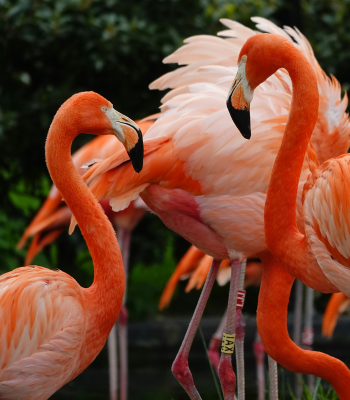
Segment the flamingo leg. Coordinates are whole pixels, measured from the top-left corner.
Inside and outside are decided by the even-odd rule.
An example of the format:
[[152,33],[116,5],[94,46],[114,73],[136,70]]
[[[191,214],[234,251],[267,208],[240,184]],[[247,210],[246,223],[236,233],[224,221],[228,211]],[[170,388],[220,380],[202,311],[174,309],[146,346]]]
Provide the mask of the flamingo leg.
[[232,268],[229,298],[227,310],[227,319],[225,333],[227,339],[223,339],[223,344],[218,373],[224,396],[224,400],[234,400],[234,395],[236,384],[236,378],[232,368],[232,352],[234,347],[236,310],[237,298],[239,284],[239,280],[241,268],[241,263],[237,260],[232,260]]
[[109,372],[109,380],[110,400],[117,400],[118,381],[117,376],[118,378],[117,361],[117,326],[115,323],[109,335],[107,342],[108,350]]
[[[294,317],[293,340],[296,345],[300,347],[301,343],[302,316],[302,309],[303,287],[303,283],[297,279],[295,282],[295,298]],[[296,400],[301,400],[302,396],[302,377],[300,374],[296,374],[295,389],[295,394]]]
[[127,310],[125,305],[126,301],[128,276],[131,232],[130,230],[120,227],[118,227],[117,231],[117,235],[121,242],[121,249],[126,283],[125,287],[126,287],[123,300],[123,304],[120,313],[118,321],[119,325],[118,334],[119,332],[119,347],[120,369],[120,400],[127,400],[128,394],[128,364],[127,323],[128,315]]
[[244,287],[246,264],[246,259],[242,264],[240,273],[238,295],[236,309],[236,354],[237,376],[238,383],[237,388],[238,396],[238,400],[245,400],[245,386],[244,345],[245,328],[246,326],[242,312],[245,296],[245,292]]
[[260,338],[258,331],[257,330],[255,340],[253,344],[253,350],[255,357],[256,360],[257,376],[258,396],[258,400],[265,400],[265,364],[264,366],[265,351]]
[[119,349],[120,371],[120,400],[127,400],[128,390],[128,356],[127,343],[128,345],[127,336],[127,321],[128,315],[127,310],[124,303],[121,308],[118,321],[119,325],[118,333],[119,335]]
[[224,314],[218,327],[211,340],[209,344],[208,351],[208,355],[211,362],[216,372],[218,368],[220,360],[220,347],[221,349],[222,336],[226,325],[227,313],[227,309],[226,309]]
[[178,353],[172,366],[172,372],[175,377],[188,394],[191,400],[202,400],[194,384],[193,378],[188,365],[188,358],[190,349],[201,319],[209,296],[217,274],[220,264],[219,260],[214,259],[197,305],[184,339]]
[[[313,328],[313,319],[314,309],[313,305],[314,301],[314,289],[307,287],[306,290],[305,313],[305,318],[302,339],[303,348],[306,350],[312,350],[313,340],[314,335]],[[308,375],[308,387],[311,393],[313,393],[315,388],[315,377],[312,375]]]
[[277,362],[273,360],[270,356],[268,356],[269,376],[270,399],[271,400],[278,400],[278,371]]
[[240,308],[236,313],[236,355],[237,373],[237,377],[238,385],[237,383],[238,400],[245,400],[245,382],[244,359],[244,343],[245,329],[246,325]]

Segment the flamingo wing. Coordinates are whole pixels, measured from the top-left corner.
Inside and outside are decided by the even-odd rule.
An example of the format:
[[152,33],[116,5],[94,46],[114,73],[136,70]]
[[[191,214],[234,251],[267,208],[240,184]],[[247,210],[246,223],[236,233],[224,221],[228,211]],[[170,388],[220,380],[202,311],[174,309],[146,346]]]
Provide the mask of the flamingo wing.
[[52,271],[41,267],[32,266],[19,268],[0,277],[0,324],[1,328],[0,345],[2,351],[0,355],[0,399],[46,399],[63,385],[74,377],[79,364],[79,356],[82,339],[85,328],[83,300],[81,289],[75,280],[68,275],[60,271]]
[[305,217],[305,230],[308,243],[325,275],[338,289],[349,297],[350,295],[350,289],[346,284],[346,277],[350,278],[350,163],[350,159],[349,155],[344,155],[325,162],[317,169],[312,173],[304,187],[303,202]]
[[[194,193],[190,187],[191,194],[243,196],[266,190],[275,158],[283,135],[291,100],[291,82],[288,74],[283,70],[278,71],[257,89],[252,106],[252,129],[255,133],[249,143],[244,140],[233,125],[226,110],[226,98],[237,69],[236,61],[241,47],[245,40],[256,32],[234,21],[221,20],[230,29],[220,33],[224,38],[206,35],[196,36],[186,39],[184,45],[163,61],[167,63],[177,63],[184,66],[161,77],[150,85],[151,89],[172,89],[162,100],[162,112],[155,123],[145,134],[145,148],[155,146],[145,157],[146,168],[141,174],[122,173],[125,160],[120,153],[101,163],[97,163],[84,177],[97,198],[110,197],[113,210],[117,211],[124,208],[147,187],[148,182],[158,183],[167,188],[177,187],[184,190],[189,190],[178,184],[182,176],[191,176],[196,191],[201,193]],[[329,120],[328,116],[332,115],[332,126],[349,139],[348,131],[349,125],[347,115],[343,113],[347,100],[341,101],[340,85],[330,82],[321,69],[306,38],[299,31],[289,28],[281,29],[267,20],[255,17],[259,29],[276,32],[286,37],[308,57],[318,72],[319,86],[329,98],[335,112],[324,109],[320,118],[324,123],[318,132],[325,133],[325,123]],[[168,138],[172,145],[168,144],[166,157],[158,162],[146,160],[159,158],[158,143],[151,142],[158,137]],[[324,147],[329,149],[335,147],[328,144],[335,139],[329,135],[323,135],[328,142]],[[174,166],[173,171],[174,180],[169,179],[169,165]],[[123,175],[130,177],[128,182],[123,181]],[[152,165],[152,173],[148,170],[147,165]],[[320,150],[315,140],[316,153]],[[340,129],[341,123],[344,129]]]

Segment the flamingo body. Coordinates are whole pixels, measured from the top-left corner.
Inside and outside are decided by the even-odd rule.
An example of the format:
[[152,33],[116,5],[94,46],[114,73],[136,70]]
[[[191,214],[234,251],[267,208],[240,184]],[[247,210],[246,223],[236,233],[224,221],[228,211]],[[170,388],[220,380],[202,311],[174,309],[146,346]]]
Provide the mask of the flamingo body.
[[53,271],[37,266],[19,268],[0,277],[0,321],[2,328],[2,332],[0,340],[1,351],[0,366],[0,394],[2,399],[46,399],[67,382],[71,380],[90,364],[103,347],[104,340],[95,338],[89,343],[92,338],[85,332],[86,326],[86,298],[82,289],[74,279],[62,271]]

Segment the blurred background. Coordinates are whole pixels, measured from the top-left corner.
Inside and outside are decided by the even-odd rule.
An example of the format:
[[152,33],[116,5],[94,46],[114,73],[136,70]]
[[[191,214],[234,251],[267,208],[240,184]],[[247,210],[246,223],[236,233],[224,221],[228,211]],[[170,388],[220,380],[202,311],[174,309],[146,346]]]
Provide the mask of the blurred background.
[[[345,92],[350,86],[350,0],[344,0],[130,0],[0,0],[0,274],[23,265],[25,250],[16,251],[16,245],[22,233],[48,194],[51,184],[45,163],[44,144],[49,125],[59,106],[74,93],[87,90],[96,91],[111,101],[116,109],[136,120],[157,112],[163,93],[149,90],[148,85],[159,76],[171,70],[172,66],[162,64],[162,59],[178,48],[186,37],[199,34],[214,34],[223,29],[219,18],[230,18],[253,28],[250,17],[259,16],[267,18],[279,25],[297,26],[308,39],[322,68],[329,74],[335,74]],[[129,286],[127,304],[130,322],[130,399],[187,399],[182,389],[171,376],[170,367],[200,293],[183,294],[184,284],[180,284],[171,307],[163,312],[158,311],[158,301],[165,284],[177,263],[189,246],[187,242],[166,228],[157,217],[147,214],[133,232],[131,247]],[[34,263],[50,268],[59,268],[76,278],[82,286],[89,286],[93,278],[93,264],[78,228],[72,236],[64,234],[35,258]],[[104,351],[89,369],[53,398],[86,399],[108,399],[107,357]],[[217,397],[202,343],[199,336],[192,358],[195,379],[209,399]],[[209,338],[226,307],[228,287],[219,288],[216,284],[205,313],[204,334]],[[247,329],[251,326],[252,333],[247,333],[247,351],[252,356],[249,342],[254,336],[254,319],[259,289],[249,288],[244,312],[248,320]],[[316,326],[316,347],[339,356],[345,361],[348,355],[319,337]],[[329,296],[318,294],[315,303],[317,312],[322,314]],[[75,142],[72,152],[92,138],[87,135],[80,135]],[[254,364],[252,364],[252,397],[254,392]],[[291,398],[287,388],[282,398]]]

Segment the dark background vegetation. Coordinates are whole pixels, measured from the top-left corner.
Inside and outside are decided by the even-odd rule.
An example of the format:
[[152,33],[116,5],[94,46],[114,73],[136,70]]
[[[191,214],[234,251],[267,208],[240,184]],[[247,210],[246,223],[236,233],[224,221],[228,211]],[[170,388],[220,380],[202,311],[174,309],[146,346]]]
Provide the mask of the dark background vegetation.
[[[186,37],[198,34],[214,34],[222,29],[219,18],[232,18],[253,28],[250,17],[256,15],[268,18],[281,26],[285,24],[299,27],[311,43],[321,65],[328,74],[334,73],[346,91],[349,87],[350,43],[350,25],[349,0],[310,0],[306,1],[260,0],[46,0],[0,0],[0,273],[5,272],[22,265],[25,252],[16,250],[16,244],[24,229],[40,206],[48,193],[51,183],[45,164],[44,143],[49,125],[58,107],[74,93],[86,90],[96,91],[112,101],[116,109],[136,120],[157,111],[162,93],[148,90],[151,81],[170,70],[172,66],[162,64],[162,59],[181,45]],[[156,217],[148,215],[136,229],[132,243],[130,286],[128,303],[132,318],[144,318],[156,313],[156,305],[163,286],[188,244],[164,227]],[[75,232],[70,238],[67,233],[35,259],[36,264],[67,271],[83,285],[89,285],[94,274],[89,254],[79,232]],[[192,312],[198,293],[190,296],[178,296],[169,313]],[[215,287],[215,295],[208,311],[214,313],[226,300],[226,291]],[[81,135],[74,144],[73,151],[90,138]],[[254,314],[255,305],[251,300],[246,309]],[[253,289],[248,299],[256,297],[257,291]]]

